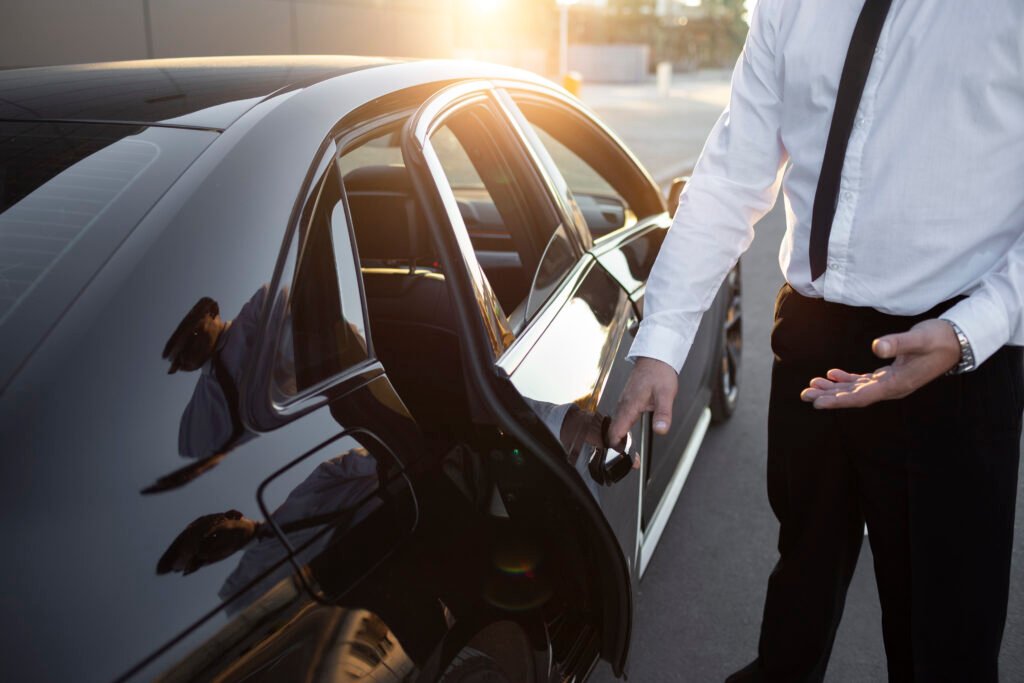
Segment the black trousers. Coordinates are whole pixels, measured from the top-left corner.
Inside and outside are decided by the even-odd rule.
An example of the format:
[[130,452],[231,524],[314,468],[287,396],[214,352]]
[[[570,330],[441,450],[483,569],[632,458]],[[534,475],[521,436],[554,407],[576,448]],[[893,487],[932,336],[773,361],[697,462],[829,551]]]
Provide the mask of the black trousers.
[[995,683],[1009,587],[1024,386],[1021,347],[1004,347],[971,374],[941,377],[907,397],[856,410],[818,411],[798,397],[810,379],[836,367],[852,372],[869,372],[885,364],[871,354],[870,343],[877,336],[906,330],[919,321],[939,316],[953,301],[918,316],[904,317],[802,297],[786,284],[777,298],[772,344],[775,357],[769,413],[767,486],[770,504],[780,523],[779,560],[769,579],[757,660],[738,680],[794,682],[822,681],[867,523],[882,611],[882,627],[890,681]]

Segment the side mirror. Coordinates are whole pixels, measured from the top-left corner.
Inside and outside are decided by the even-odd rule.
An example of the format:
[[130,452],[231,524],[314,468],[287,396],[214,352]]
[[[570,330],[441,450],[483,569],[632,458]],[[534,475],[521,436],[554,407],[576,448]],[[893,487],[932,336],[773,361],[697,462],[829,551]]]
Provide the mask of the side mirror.
[[668,212],[670,216],[674,216],[678,206],[680,197],[690,177],[688,176],[683,176],[674,178],[667,196]]

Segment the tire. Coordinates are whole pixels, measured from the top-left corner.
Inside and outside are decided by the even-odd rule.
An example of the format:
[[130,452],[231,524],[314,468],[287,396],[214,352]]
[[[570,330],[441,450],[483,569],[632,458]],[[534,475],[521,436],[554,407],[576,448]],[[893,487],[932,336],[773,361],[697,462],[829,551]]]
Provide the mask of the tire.
[[458,654],[437,683],[513,683],[496,661],[485,653],[470,647],[465,647]]
[[721,423],[727,421],[734,412],[738,401],[742,355],[742,297],[740,264],[738,262],[728,275],[724,284],[726,300],[726,308],[723,320],[712,380],[712,392],[710,404],[712,423]]

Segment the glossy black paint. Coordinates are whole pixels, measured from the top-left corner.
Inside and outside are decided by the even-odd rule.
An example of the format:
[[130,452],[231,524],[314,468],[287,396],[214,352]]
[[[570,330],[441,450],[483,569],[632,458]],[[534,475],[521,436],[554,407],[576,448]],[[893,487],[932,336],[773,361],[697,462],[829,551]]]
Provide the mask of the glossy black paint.
[[131,122],[223,130],[261,100],[269,96],[304,87],[356,70],[388,63],[384,60],[362,57],[326,57],[320,58],[277,56],[144,60],[129,62],[88,64],[0,71],[0,119],[23,120]]
[[[536,176],[538,199],[558,209],[577,261],[517,337],[497,316],[500,306],[460,233],[466,226],[438,204],[438,187],[406,131],[404,154],[443,256],[459,327],[473,429],[454,440],[416,421],[381,363],[335,159],[362,131],[402,119],[450,83],[491,80],[558,95],[538,78],[500,67],[422,62],[369,67],[361,61],[295,58],[275,64],[167,63],[162,76],[141,66],[7,72],[0,89],[19,83],[17,118],[123,118],[225,130],[162,130],[161,135],[204,136],[189,162],[121,223],[103,258],[74,260],[83,276],[58,281],[67,291],[52,305],[26,300],[25,319],[1,324],[7,376],[0,398],[0,529],[13,550],[4,568],[4,670],[15,680],[328,680],[344,669],[354,680],[437,681],[466,644],[490,652],[515,681],[582,680],[600,655],[621,671],[627,655],[642,500],[665,488],[675,445],[686,438],[682,418],[663,454],[644,423],[633,434],[646,459],[663,457],[665,465],[598,491],[532,411],[530,401],[577,405],[610,413],[629,372],[625,357],[642,304],[642,287],[668,223],[664,213],[594,244],[555,169],[539,167],[493,93],[511,145],[523,145],[522,172]],[[216,301],[233,345],[232,381],[198,371],[170,373],[161,351],[185,314],[204,296]],[[137,91],[100,112],[62,96],[69,80],[99,76],[116,92]],[[681,387],[681,412],[687,418],[707,405],[707,360],[699,343]],[[326,329],[353,346],[309,376],[310,332]],[[195,96],[177,97],[163,89],[171,72],[196,85]],[[217,377],[205,411],[185,410],[208,378]],[[40,94],[36,111],[25,105],[32,91]],[[210,75],[222,88],[200,87]],[[291,376],[295,390],[277,391]]]

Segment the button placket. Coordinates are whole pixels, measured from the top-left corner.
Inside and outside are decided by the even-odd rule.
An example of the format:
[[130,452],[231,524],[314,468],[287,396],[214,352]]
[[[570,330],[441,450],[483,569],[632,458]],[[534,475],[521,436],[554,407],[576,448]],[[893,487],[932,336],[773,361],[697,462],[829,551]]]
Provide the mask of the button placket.
[[854,121],[854,125],[841,174],[839,199],[829,241],[828,259],[824,281],[825,295],[830,298],[844,296],[846,272],[844,266],[848,259],[850,242],[862,178],[862,156],[870,125],[873,120],[874,104],[879,83],[884,51],[883,47],[888,35],[888,26],[886,26],[874,51],[875,57]]

